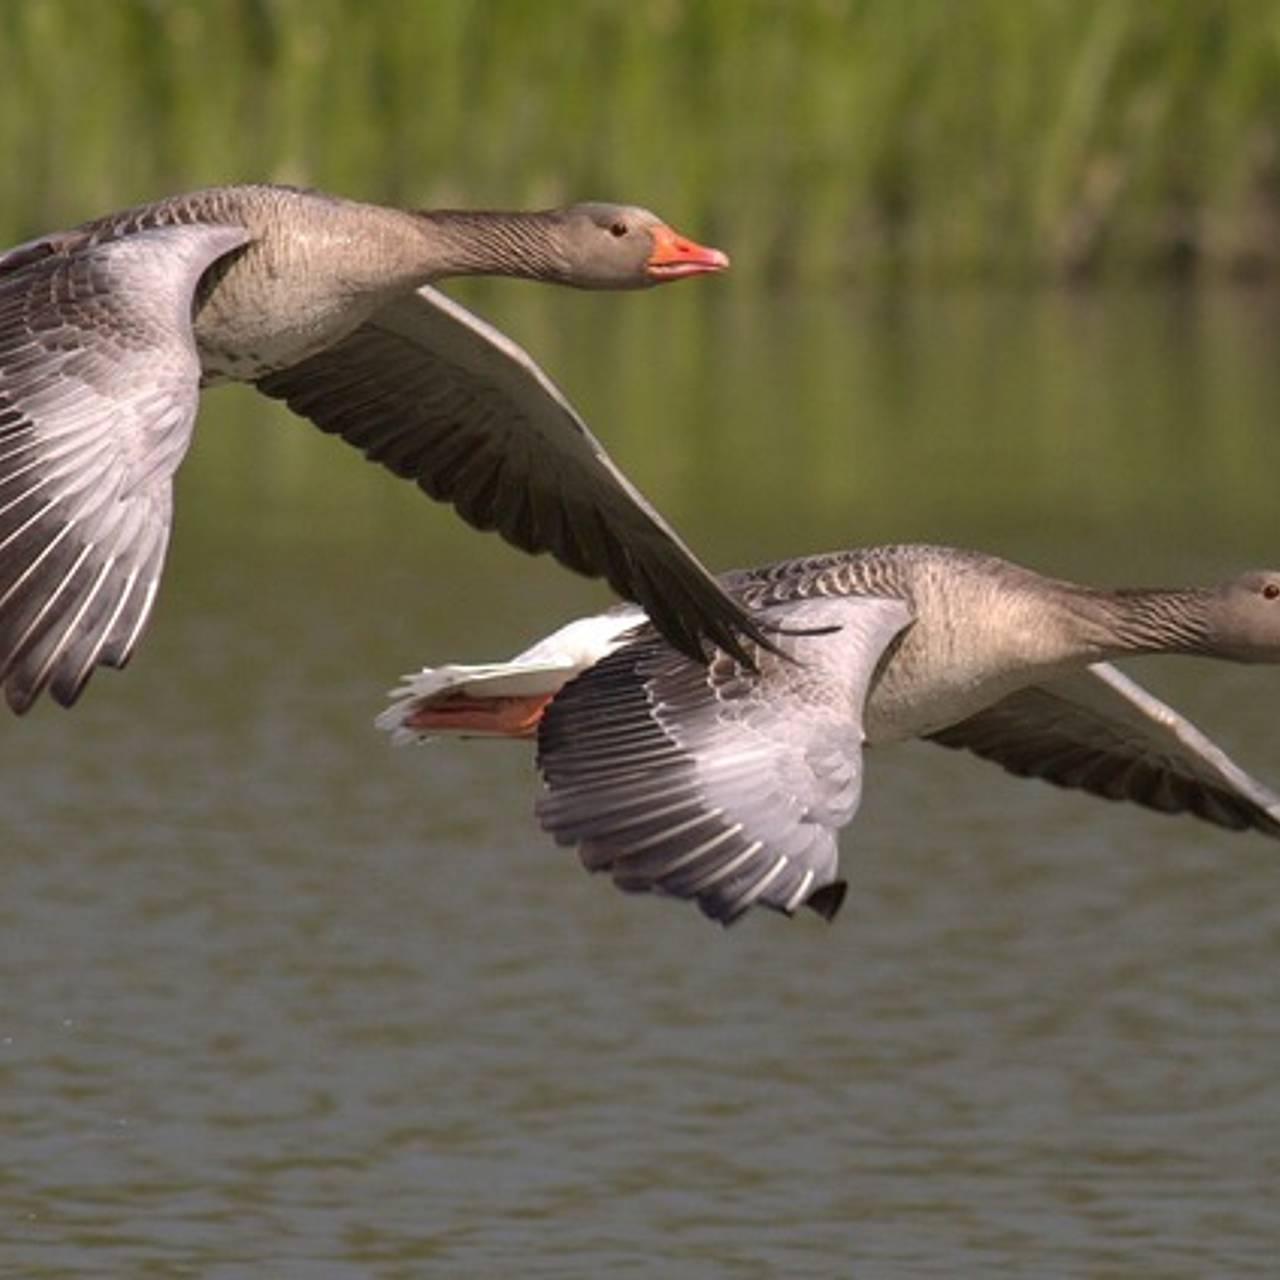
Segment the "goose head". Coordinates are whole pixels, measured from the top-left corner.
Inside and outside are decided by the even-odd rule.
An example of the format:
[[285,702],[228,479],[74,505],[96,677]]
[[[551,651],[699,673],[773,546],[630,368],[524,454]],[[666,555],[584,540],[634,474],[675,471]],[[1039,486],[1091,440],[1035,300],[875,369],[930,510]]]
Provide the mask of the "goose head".
[[1250,570],[1215,589],[1209,615],[1209,627],[1212,651],[1224,657],[1245,662],[1280,662],[1280,570]]
[[655,214],[640,207],[597,202],[579,203],[559,211],[559,245],[564,261],[564,281],[578,287],[592,289],[634,289],[728,268],[728,256],[720,250],[703,246],[678,234]]

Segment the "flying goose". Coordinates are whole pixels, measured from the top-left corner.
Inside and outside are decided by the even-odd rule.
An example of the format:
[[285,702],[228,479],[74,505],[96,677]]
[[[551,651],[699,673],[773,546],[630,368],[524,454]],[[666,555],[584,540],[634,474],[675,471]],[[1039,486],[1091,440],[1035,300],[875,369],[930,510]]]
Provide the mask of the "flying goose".
[[656,635],[642,611],[628,605],[570,624],[504,664],[428,668],[407,678],[376,723],[404,742],[444,733],[533,738],[544,789],[536,808],[541,825],[561,844],[576,845],[587,869],[609,872],[620,888],[694,899],[706,915],[728,925],[756,904],[791,914],[803,904],[833,918],[846,891],[837,869],[837,834],[856,814],[862,789],[862,748],[916,738],[970,751],[1014,773],[1169,813],[1188,813],[1218,826],[1280,837],[1280,797],[1250,776],[1187,720],[1116,669],[1108,659],[1138,654],[1184,653],[1248,662],[1280,662],[1280,571],[1253,571],[1211,588],[1104,590],[1055,579],[977,551],[922,545],[888,545],[795,559],[722,577],[725,587],[779,631],[779,653],[757,651],[755,670],[721,651],[706,665],[695,664]]
[[514,276],[591,289],[634,289],[726,268],[725,254],[692,243],[644,209],[595,202],[536,212],[407,211],[281,186],[244,184],[178,195],[37,238],[0,255],[0,680],[12,710],[23,713],[46,687],[61,705],[72,705],[97,665],[123,666],[133,652],[153,604],[169,538],[172,478],[188,447],[201,388],[227,379],[249,382],[457,510],[467,521],[533,553],[547,551],[573,570],[606,578],[618,592],[640,602],[675,648],[695,659],[711,644],[744,657],[743,639],[763,640],[757,628],[609,458],[564,396],[522,348],[429,285],[442,277],[476,274]]

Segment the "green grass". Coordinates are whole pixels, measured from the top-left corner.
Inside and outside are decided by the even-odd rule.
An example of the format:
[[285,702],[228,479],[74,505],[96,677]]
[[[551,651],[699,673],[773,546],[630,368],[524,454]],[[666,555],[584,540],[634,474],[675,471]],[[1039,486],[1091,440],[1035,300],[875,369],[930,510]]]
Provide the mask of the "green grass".
[[907,277],[1103,275],[1182,271],[1260,275],[1280,261],[1280,7],[1267,0],[628,0],[12,0],[0,6],[0,234],[7,241],[148,196],[205,183],[255,178],[300,182],[403,203],[538,204],[589,194],[644,201],[697,234],[732,246],[743,278],[759,281]]

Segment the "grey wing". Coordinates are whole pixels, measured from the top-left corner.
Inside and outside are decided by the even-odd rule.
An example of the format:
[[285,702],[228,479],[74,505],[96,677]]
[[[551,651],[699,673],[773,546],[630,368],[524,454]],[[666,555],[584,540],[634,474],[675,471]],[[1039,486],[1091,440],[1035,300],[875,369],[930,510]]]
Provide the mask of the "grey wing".
[[1191,723],[1108,663],[1097,663],[1078,673],[1018,692],[962,722],[930,736],[944,746],[967,749],[1019,776],[1039,777],[1062,787],[1080,789],[1108,799],[1127,800],[1167,813],[1189,812],[1216,825],[1236,830],[1253,829],[1280,838],[1280,797],[1251,777]]
[[24,712],[46,686],[62,705],[71,705],[98,663],[119,666],[128,660],[150,612],[167,547],[171,514],[171,478],[189,443],[198,395],[199,366],[190,322],[195,286],[207,266],[249,239],[241,228],[208,226],[148,230],[70,252],[14,254],[0,277],[0,680],[11,708]]
[[295,366],[262,379],[257,386],[329,432],[336,433],[399,476],[415,480],[429,496],[453,504],[463,518],[481,530],[495,530],[515,546],[532,553],[549,552],[570,569],[603,577],[621,594],[640,603],[663,635],[685,654],[701,659],[705,642],[743,656],[739,635],[764,642],[755,624],[611,460],[560,391],[520,346],[438,291],[424,287],[410,298],[390,304],[341,342]]
[[539,727],[538,762],[545,788],[537,808],[541,824],[562,844],[577,844],[587,869],[609,871],[620,888],[694,898],[705,915],[727,924],[758,903],[790,914],[806,903],[830,919],[843,899],[844,885],[837,877],[837,831],[852,819],[860,801],[862,776],[862,711],[868,685],[883,650],[911,618],[901,601],[869,598],[805,601],[766,610],[766,619],[788,629],[839,628],[827,634],[781,637],[787,657],[761,652],[756,673],[720,653],[705,669],[675,653],[657,638],[636,641],[571,682],[551,703]]

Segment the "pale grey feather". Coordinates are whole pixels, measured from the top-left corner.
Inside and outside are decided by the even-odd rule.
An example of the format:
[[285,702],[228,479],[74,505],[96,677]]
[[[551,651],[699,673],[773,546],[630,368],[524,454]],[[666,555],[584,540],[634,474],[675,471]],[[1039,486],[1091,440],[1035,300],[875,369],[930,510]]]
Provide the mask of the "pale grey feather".
[[191,303],[196,283],[209,264],[247,242],[245,231],[227,226],[150,229],[126,238],[88,246],[71,256],[29,254],[24,266],[0,273],[0,679],[11,707],[22,712],[47,685],[63,705],[71,703],[98,661],[118,666],[127,661],[150,612],[167,545],[171,512],[171,477],[187,448],[196,409],[200,368],[192,334]]
[[[655,638],[628,645],[565,687],[548,708],[540,729],[538,762],[547,789],[537,805],[540,822],[560,843],[577,844],[588,869],[609,871],[620,888],[692,898],[712,918],[729,924],[755,903],[790,913],[807,901],[828,916],[839,906],[836,832],[853,818],[861,795],[862,705],[885,646],[910,622],[910,608],[899,599],[847,598],[802,601],[764,611],[764,621],[827,635],[788,636],[781,642],[786,656],[761,653],[754,673],[721,654],[706,668],[693,665]],[[839,643],[829,643],[832,628],[839,628]]]

